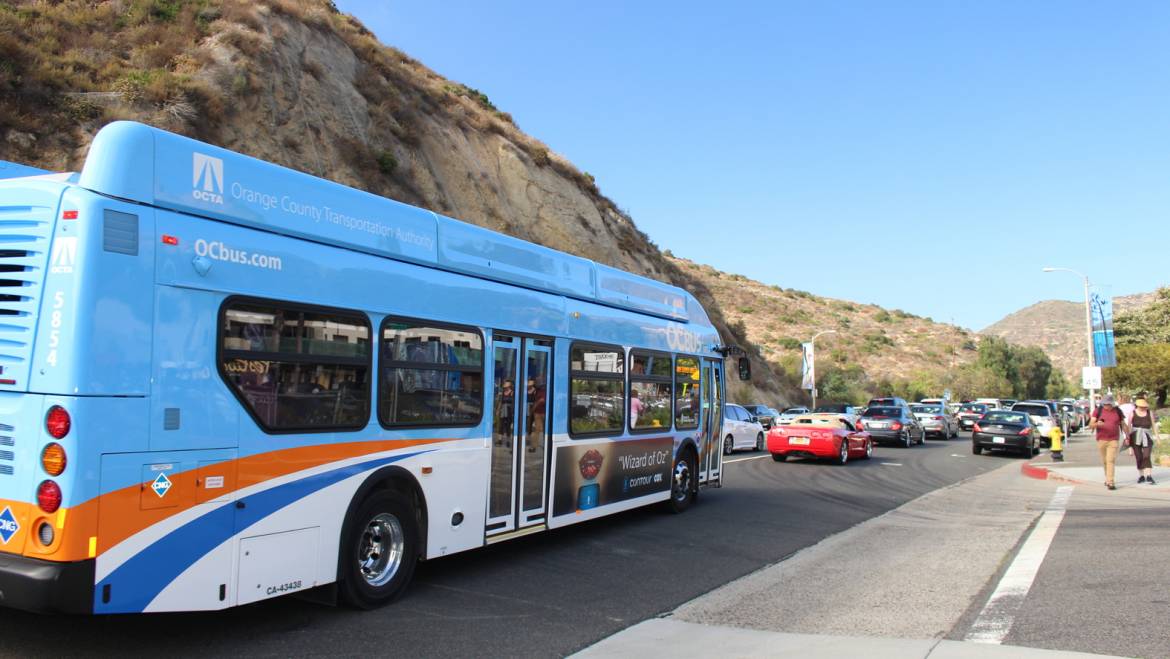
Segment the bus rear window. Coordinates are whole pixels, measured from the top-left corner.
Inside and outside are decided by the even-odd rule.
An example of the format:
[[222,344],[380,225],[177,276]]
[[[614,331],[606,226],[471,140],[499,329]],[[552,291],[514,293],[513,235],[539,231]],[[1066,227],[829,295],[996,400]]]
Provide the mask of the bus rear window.
[[388,319],[382,324],[378,410],[379,421],[386,427],[421,426],[468,426],[480,423],[483,407],[483,339],[477,329],[454,326],[440,326],[422,321]]
[[317,432],[365,427],[369,417],[370,326],[361,313],[304,308],[281,302],[229,302],[222,315],[221,338],[221,374],[253,418],[263,429],[273,432]]

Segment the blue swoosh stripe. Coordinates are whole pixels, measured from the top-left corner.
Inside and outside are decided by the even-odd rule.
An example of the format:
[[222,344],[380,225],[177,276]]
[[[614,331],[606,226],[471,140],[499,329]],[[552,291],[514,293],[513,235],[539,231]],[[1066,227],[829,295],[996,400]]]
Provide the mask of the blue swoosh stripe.
[[[281,509],[319,490],[357,474],[426,452],[418,452],[376,459],[332,470],[280,485],[242,498],[245,507],[237,509],[237,502],[229,502],[178,528],[149,546],[125,562],[99,582],[94,592],[94,611],[100,613],[131,613],[143,611],[164,588],[198,560],[233,535]],[[110,585],[110,603],[101,603],[102,590]]]

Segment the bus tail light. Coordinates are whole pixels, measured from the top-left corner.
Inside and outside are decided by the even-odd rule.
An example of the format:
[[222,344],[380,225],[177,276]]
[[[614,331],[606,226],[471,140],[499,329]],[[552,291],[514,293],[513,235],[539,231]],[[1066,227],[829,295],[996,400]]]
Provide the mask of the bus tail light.
[[59,486],[53,480],[45,480],[38,486],[37,493],[37,502],[42,511],[50,514],[56,512],[60,507],[62,500],[62,494]]
[[46,429],[49,435],[56,439],[62,439],[69,433],[71,426],[71,418],[68,412],[62,407],[58,405],[54,405],[50,409],[46,417]]
[[65,450],[60,444],[54,442],[46,445],[42,451],[41,460],[42,466],[45,472],[52,476],[59,476],[65,469],[67,462],[67,456]]

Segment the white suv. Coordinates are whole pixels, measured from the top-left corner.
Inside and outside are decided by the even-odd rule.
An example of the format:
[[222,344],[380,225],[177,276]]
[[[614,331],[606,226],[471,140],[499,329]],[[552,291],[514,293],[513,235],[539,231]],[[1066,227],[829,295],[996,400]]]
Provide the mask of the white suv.
[[731,454],[734,450],[748,448],[758,451],[764,449],[764,428],[743,406],[729,403],[724,406],[723,441],[723,451],[725,455]]
[[1058,427],[1058,422],[1054,415],[1051,407],[1043,401],[1026,401],[1016,403],[1012,406],[1011,411],[1028,413],[1042,440],[1042,445],[1047,446],[1050,441],[1052,430]]

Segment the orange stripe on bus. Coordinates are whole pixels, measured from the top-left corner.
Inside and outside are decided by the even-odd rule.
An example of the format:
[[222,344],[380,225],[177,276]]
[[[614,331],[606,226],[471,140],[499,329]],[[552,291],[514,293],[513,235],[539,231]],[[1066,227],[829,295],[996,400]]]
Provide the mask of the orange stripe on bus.
[[[96,536],[96,553],[100,554],[146,528],[197,505],[195,496],[188,497],[185,504],[172,507],[141,510],[142,492],[150,483],[139,483],[95,497],[68,510],[68,527],[60,532],[53,546],[44,549],[35,542],[24,542],[26,531],[25,524],[5,549],[23,546],[25,555],[56,561],[78,561],[95,556],[91,544]],[[425,439],[421,440],[383,440],[297,447],[277,450],[222,462],[187,471],[167,474],[172,483],[171,494],[184,490],[197,493],[198,483],[209,476],[226,476],[234,470],[235,478],[224,478],[224,489],[215,491],[217,497],[276,478],[329,463],[390,450],[450,441],[452,439]],[[36,520],[38,512],[33,505],[13,502],[7,505],[29,508],[23,519]],[[99,509],[105,516],[99,530]]]

